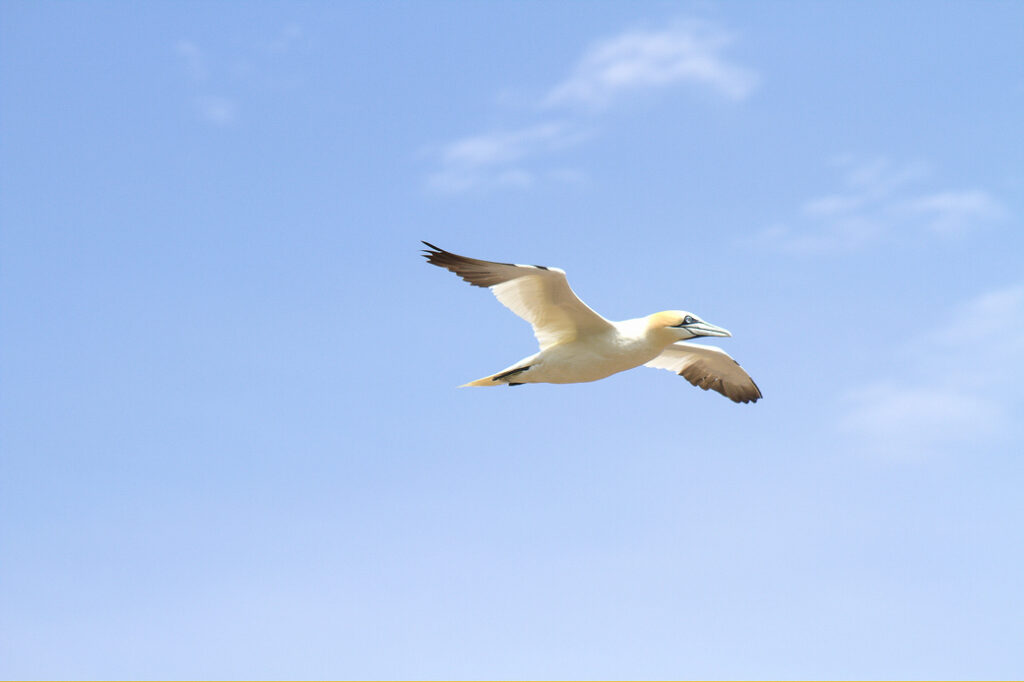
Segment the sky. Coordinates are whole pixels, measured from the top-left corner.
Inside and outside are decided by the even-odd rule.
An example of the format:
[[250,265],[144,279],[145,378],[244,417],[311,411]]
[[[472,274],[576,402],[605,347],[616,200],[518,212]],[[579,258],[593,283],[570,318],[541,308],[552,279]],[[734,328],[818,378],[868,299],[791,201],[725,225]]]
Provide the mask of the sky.
[[[0,678],[1019,678],[1024,674],[1024,392],[1024,3],[964,2],[55,3],[2,1],[0,18]],[[530,328],[484,292],[422,261],[419,239],[471,257],[563,267],[580,298],[612,320],[683,308],[734,333],[715,342],[751,372],[765,399],[740,406],[664,371],[640,368],[592,384],[456,389],[536,351]]]

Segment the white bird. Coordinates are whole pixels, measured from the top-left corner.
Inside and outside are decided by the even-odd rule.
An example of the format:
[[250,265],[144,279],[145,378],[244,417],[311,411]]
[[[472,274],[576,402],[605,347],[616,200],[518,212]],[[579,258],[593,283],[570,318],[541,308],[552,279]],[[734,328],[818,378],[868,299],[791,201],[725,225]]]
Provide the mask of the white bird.
[[424,257],[432,264],[450,270],[472,285],[491,289],[499,301],[532,326],[541,350],[494,374],[463,385],[472,386],[521,385],[527,383],[573,383],[594,381],[640,365],[673,371],[705,390],[712,389],[737,402],[756,402],[762,394],[750,376],[725,352],[717,348],[682,342],[687,339],[703,336],[730,337],[729,331],[706,322],[686,311],[666,311],[639,318],[616,322],[605,319],[580,300],[571,289],[563,270],[541,266],[492,262],[459,256],[425,242]]

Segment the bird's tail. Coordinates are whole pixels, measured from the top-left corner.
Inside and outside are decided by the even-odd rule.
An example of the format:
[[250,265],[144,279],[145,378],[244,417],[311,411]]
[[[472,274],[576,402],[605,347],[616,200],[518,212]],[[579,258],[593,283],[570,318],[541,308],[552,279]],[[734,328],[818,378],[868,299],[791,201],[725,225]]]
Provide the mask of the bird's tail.
[[492,374],[492,376],[485,377],[474,381],[469,382],[460,386],[460,387],[488,386],[496,386],[501,385],[500,381],[494,379]]
[[515,366],[492,375],[464,384],[459,387],[492,386],[496,386],[506,384],[516,384],[523,383],[516,378],[531,368],[531,364],[524,366]]

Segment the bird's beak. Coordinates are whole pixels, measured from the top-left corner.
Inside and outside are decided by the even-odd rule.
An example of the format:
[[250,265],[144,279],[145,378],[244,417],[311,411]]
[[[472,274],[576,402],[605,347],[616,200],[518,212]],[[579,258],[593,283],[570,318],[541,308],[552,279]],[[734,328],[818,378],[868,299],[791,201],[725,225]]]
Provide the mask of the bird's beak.
[[696,336],[732,337],[731,333],[725,329],[706,322],[701,322],[687,326],[687,329]]

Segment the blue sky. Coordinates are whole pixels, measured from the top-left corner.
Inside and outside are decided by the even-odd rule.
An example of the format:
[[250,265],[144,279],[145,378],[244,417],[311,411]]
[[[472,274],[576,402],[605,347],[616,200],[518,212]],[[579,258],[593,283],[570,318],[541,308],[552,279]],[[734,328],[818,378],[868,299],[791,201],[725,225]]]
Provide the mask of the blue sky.
[[[1024,670],[1023,422],[1024,342],[1024,6],[1019,3],[3,3],[0,7],[0,676],[33,678],[1020,677]],[[734,332],[719,343],[752,373],[766,398],[740,406],[662,371],[639,369],[592,384],[476,390],[454,388],[534,352],[530,328],[482,292],[421,261],[418,239],[473,257],[564,267],[580,297],[612,320],[682,307]]]

